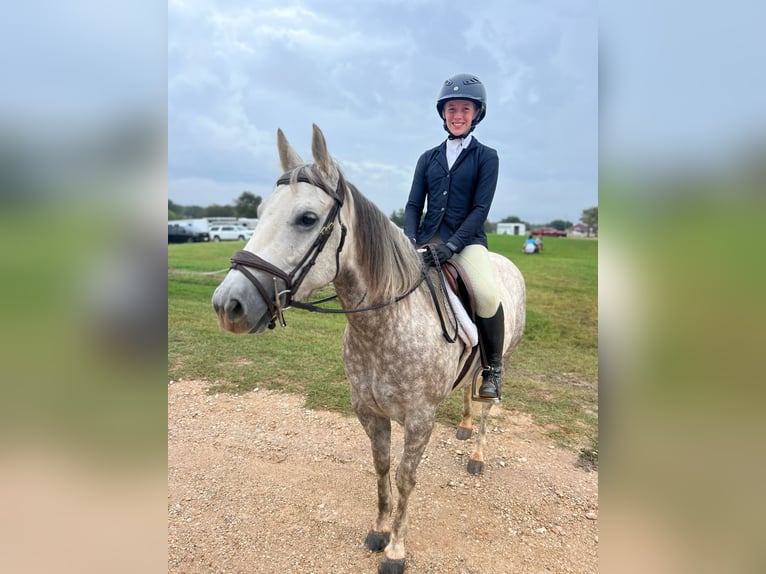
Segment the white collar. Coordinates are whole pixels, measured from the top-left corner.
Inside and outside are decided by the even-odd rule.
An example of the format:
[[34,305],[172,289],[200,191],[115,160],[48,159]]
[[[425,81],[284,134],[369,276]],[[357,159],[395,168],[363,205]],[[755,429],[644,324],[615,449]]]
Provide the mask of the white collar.
[[448,147],[456,148],[460,148],[464,149],[468,147],[472,139],[472,134],[469,134],[463,138],[449,139],[446,140]]

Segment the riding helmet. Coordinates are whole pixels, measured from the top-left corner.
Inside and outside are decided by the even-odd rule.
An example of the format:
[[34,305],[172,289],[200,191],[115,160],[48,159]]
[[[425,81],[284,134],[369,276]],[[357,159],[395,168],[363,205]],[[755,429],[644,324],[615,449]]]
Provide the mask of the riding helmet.
[[[444,120],[443,110],[445,103],[451,100],[460,99],[473,100],[477,105],[478,112],[472,123],[471,132],[486,115],[486,90],[479,78],[472,74],[462,73],[448,78],[444,83],[439,93],[436,103],[436,107],[440,118]],[[443,127],[447,130],[446,121]]]

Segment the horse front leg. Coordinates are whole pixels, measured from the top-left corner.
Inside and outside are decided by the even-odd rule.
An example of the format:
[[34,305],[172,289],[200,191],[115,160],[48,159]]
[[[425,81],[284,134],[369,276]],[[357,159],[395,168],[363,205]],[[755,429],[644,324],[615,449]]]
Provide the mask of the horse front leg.
[[472,389],[470,383],[463,387],[463,404],[462,419],[456,430],[456,438],[459,440],[466,440],[470,438],[472,434],[473,425],[472,414]]
[[367,536],[365,542],[368,549],[375,552],[383,551],[390,539],[390,518],[392,510],[392,491],[390,477],[390,461],[391,423],[390,419],[378,416],[368,412],[357,412],[358,417],[371,442],[373,462],[377,478],[378,512],[375,522]]
[[385,549],[386,558],[379,568],[379,574],[400,574],[404,571],[405,559],[405,540],[408,529],[408,503],[415,486],[417,469],[429,440],[433,429],[434,422],[432,416],[428,418],[419,418],[416,422],[405,421],[404,446],[402,458],[396,473],[396,482],[399,496],[389,543]]
[[484,465],[483,452],[486,445],[486,436],[488,417],[493,405],[492,403],[484,403],[482,407],[482,411],[479,429],[476,440],[473,452],[470,456],[467,466],[467,470],[471,474],[477,475],[483,472]]

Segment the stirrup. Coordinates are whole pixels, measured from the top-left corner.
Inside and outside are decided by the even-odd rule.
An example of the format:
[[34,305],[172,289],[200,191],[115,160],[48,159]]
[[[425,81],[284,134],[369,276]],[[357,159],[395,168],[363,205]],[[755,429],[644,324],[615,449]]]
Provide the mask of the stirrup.
[[472,390],[471,397],[472,401],[493,404],[499,404],[501,401],[501,395],[495,398],[489,397],[481,397],[478,392],[479,384],[479,378],[483,376],[484,369],[483,366],[479,366],[474,372],[472,379]]
[[[490,365],[483,370],[483,382],[479,389],[479,396],[483,398],[496,398],[501,401],[502,372],[502,368],[495,367]],[[495,397],[487,397],[481,394],[485,383],[489,390],[494,391]]]

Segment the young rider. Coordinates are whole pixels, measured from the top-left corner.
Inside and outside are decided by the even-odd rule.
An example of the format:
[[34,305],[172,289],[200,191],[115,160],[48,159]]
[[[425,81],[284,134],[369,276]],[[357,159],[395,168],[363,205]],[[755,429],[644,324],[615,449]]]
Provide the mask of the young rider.
[[446,140],[421,155],[417,163],[404,217],[404,232],[414,244],[435,243],[435,259],[428,249],[423,257],[429,265],[439,265],[453,257],[466,271],[472,284],[476,302],[478,331],[483,343],[488,364],[478,394],[483,398],[500,398],[504,339],[504,315],[488,254],[484,223],[488,216],[497,183],[499,162],[496,150],[482,144],[471,134],[486,115],[486,91],[481,81],[474,75],[462,73],[451,77],[443,83],[436,102],[436,109],[448,135]]

